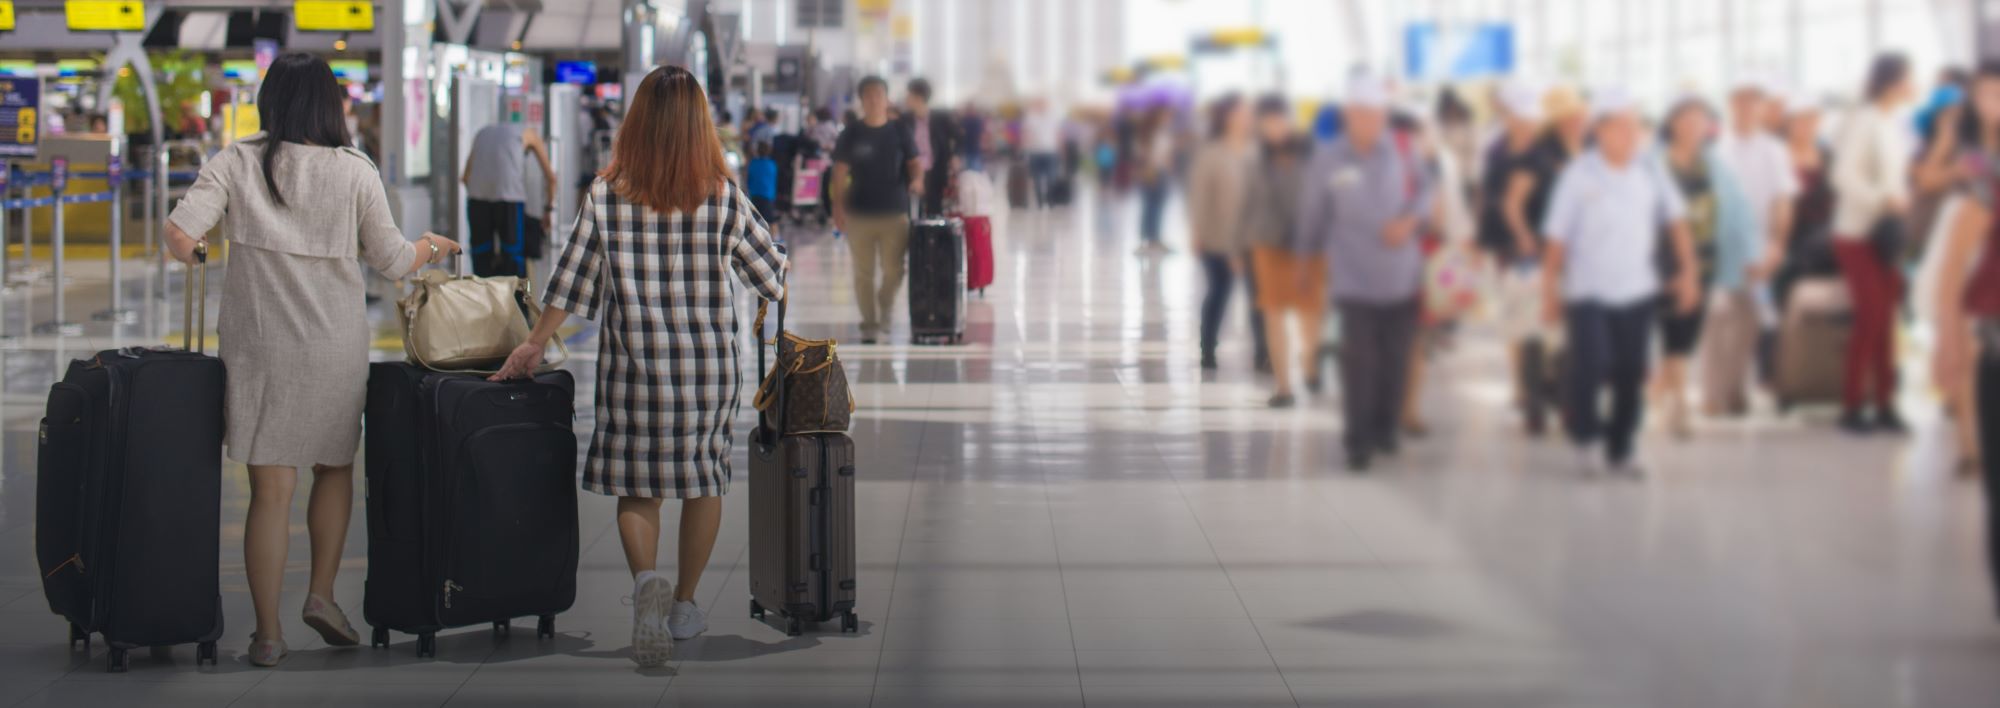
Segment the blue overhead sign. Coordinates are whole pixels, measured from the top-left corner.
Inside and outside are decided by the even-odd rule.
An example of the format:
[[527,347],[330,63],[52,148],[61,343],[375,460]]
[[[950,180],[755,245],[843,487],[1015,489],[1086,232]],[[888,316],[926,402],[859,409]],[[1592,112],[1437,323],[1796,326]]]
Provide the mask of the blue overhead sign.
[[1418,80],[1440,80],[1472,78],[1507,74],[1513,70],[1515,63],[1515,41],[1513,27],[1505,23],[1457,23],[1445,25],[1435,22],[1413,22],[1406,26],[1404,34],[1405,70],[1408,77]]
[[40,114],[41,80],[37,78],[0,78],[0,157],[33,157],[37,152],[40,134]]

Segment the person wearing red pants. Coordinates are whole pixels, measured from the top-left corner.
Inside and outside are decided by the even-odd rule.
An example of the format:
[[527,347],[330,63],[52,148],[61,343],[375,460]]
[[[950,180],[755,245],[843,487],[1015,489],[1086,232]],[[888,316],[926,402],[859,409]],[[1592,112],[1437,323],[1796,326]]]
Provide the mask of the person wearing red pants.
[[[1878,57],[1871,67],[1865,89],[1866,103],[1856,108],[1845,121],[1836,142],[1832,179],[1839,200],[1834,219],[1835,253],[1851,292],[1854,310],[1854,327],[1846,355],[1842,428],[1858,433],[1874,430],[1902,432],[1907,428],[1892,405],[1897,383],[1893,340],[1896,308],[1904,290],[1896,261],[1896,239],[1883,239],[1881,235],[1899,233],[1908,208],[1907,166],[1912,152],[1898,110],[1914,96],[1909,62],[1902,54],[1890,53]],[[1863,407],[1872,403],[1875,416],[1864,417]]]

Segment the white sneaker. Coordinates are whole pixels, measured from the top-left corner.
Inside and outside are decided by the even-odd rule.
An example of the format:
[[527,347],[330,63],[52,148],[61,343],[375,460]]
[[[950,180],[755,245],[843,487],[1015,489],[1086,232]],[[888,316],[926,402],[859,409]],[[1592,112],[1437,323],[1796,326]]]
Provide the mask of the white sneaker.
[[668,617],[672,601],[673,590],[670,582],[663,578],[656,577],[648,580],[640,588],[634,599],[634,616],[632,636],[633,659],[641,668],[657,668],[671,661],[674,637],[668,628]]
[[705,613],[692,601],[675,601],[667,620],[667,626],[673,639],[679,641],[692,639],[703,633],[707,628]]

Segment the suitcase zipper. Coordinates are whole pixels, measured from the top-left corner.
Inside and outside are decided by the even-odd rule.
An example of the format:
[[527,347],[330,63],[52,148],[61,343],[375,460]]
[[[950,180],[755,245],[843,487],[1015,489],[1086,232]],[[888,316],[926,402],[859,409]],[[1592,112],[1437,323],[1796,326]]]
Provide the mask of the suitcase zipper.
[[448,579],[444,581],[443,590],[443,606],[447,609],[452,608],[451,599],[453,591],[464,591],[463,587]]

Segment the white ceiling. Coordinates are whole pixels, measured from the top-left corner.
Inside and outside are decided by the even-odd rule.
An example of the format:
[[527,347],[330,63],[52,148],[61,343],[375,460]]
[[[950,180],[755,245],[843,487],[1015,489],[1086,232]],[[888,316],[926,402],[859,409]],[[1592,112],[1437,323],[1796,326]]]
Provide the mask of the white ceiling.
[[[540,6],[540,12],[536,13],[523,41],[524,49],[559,52],[563,50],[615,50],[620,46],[621,0],[547,0],[533,3]],[[489,5],[505,6],[509,4],[504,0],[489,0]]]

